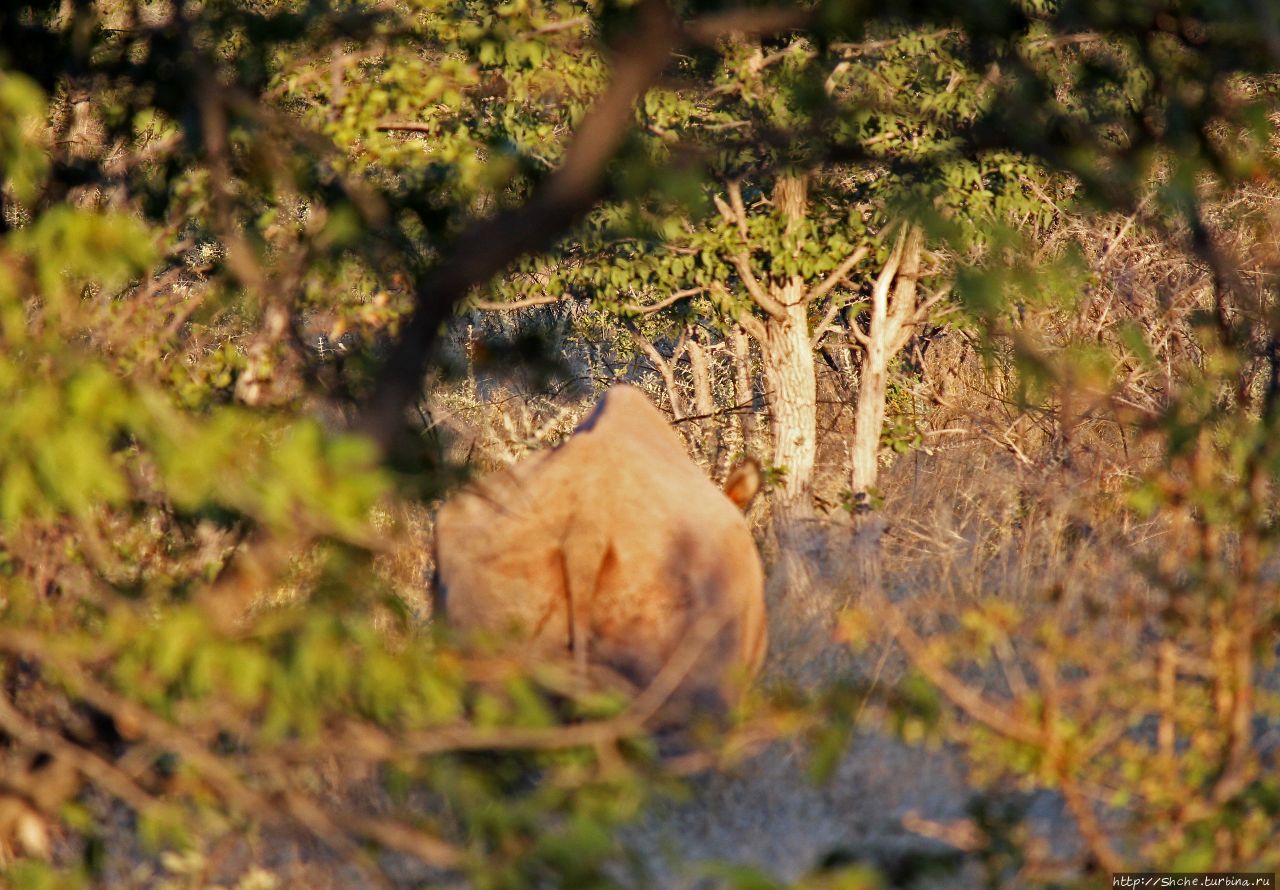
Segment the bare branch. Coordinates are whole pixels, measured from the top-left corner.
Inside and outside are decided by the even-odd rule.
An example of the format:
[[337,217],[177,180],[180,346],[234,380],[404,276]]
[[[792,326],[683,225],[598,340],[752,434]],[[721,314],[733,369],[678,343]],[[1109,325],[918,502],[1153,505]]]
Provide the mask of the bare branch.
[[[950,287],[944,287],[932,295],[924,302],[917,306],[913,317],[906,322],[897,333],[895,340],[891,344],[891,351],[895,352],[903,347],[910,338],[915,329],[924,324],[931,318],[931,309],[948,296],[950,292]],[[955,306],[937,315],[939,319],[955,311]]]
[[751,265],[748,250],[748,231],[745,211],[739,184],[735,181],[728,184],[728,192],[732,207],[718,195],[714,197],[715,204],[725,222],[737,227],[743,239],[743,244],[740,250],[729,257],[730,261],[751,298],[759,307],[772,317],[779,319],[785,317],[786,311],[785,306],[768,293],[754,274]]
[[824,82],[824,91],[827,96],[832,96],[837,88],[840,76],[851,67],[851,63],[846,61],[842,61],[835,66]]
[[435,837],[401,822],[362,815],[346,809],[336,808],[332,814],[335,821],[343,828],[357,835],[370,839],[385,848],[410,855],[427,864],[444,869],[455,868],[463,863],[463,856],[459,849]]
[[763,342],[767,335],[765,326],[755,317],[748,311],[744,311],[737,316],[735,320],[746,332],[758,342]]
[[[286,816],[338,852],[355,860],[362,858],[358,847],[336,827],[332,815],[316,801],[297,794],[287,794],[280,801],[252,787],[228,764],[182,727],[175,725],[138,703],[117,693],[99,682],[76,662],[47,651],[39,640],[19,633],[0,632],[0,649],[24,656],[54,669],[65,682],[71,693],[120,722],[131,726],[158,747],[170,750],[193,768],[217,794],[243,812],[261,817]],[[452,850],[455,855],[426,861],[442,867],[451,867],[462,860],[463,853],[440,839],[439,844]],[[133,793],[114,777],[107,776],[115,784],[102,786],[113,793]],[[140,805],[143,799],[134,796]]]
[[[841,53],[847,56],[856,56],[867,53],[878,51],[895,46],[900,43],[902,38],[896,37],[888,39],[869,41],[859,43],[841,42],[832,43],[830,47],[833,51]],[[912,38],[930,40],[959,33],[956,29],[947,28],[921,34],[918,38],[913,33]]]
[[748,240],[748,228],[745,207],[741,192],[740,182],[735,180],[728,183],[728,192],[733,213],[738,225],[739,231],[745,242]]
[[1125,871],[1125,861],[1119,857],[1112,846],[1107,830],[1101,825],[1090,803],[1084,797],[1075,778],[1069,771],[1059,770],[1058,775],[1064,800],[1089,848],[1101,868],[1112,873]]
[[403,121],[386,121],[377,123],[375,130],[381,132],[405,132],[430,133],[439,128],[437,125],[423,122]]
[[[470,308],[494,312],[511,311],[569,301],[573,299],[571,293],[557,296],[549,295],[528,298],[511,302],[478,301],[468,304]],[[653,305],[625,304],[626,309],[633,312],[646,315],[655,313],[681,300],[704,293],[706,290],[703,286],[678,291]]]
[[896,276],[890,316],[887,320],[886,337],[893,351],[897,350],[909,337],[917,317],[917,295],[923,233],[918,226],[909,225],[900,239],[902,251]]
[[[645,688],[637,691],[625,711],[611,718],[560,726],[536,727],[457,725],[391,734],[370,724],[351,722],[335,728],[340,756],[369,761],[385,761],[460,751],[553,750],[608,745],[643,731],[646,726],[679,689],[690,671],[732,617],[732,610],[721,608],[706,612],[686,630],[672,654]],[[345,828],[394,849],[400,849],[433,864],[449,867],[461,851],[432,837],[391,822],[336,812],[332,817]],[[283,760],[313,762],[317,757],[314,745],[296,740],[280,746]]]
[[749,257],[744,252],[730,256],[730,260],[755,304],[772,317],[778,319],[784,318],[786,314],[786,307],[767,292],[755,277],[751,269]]
[[668,393],[674,421],[680,421],[686,414],[671,364],[677,359],[685,334],[681,334],[681,344],[677,346],[671,362],[665,359],[650,340],[642,334],[633,321],[627,319],[622,322],[636,343],[649,359],[662,378]]
[[895,276],[892,304],[892,313],[895,319],[902,321],[913,318],[916,306],[916,294],[920,268],[922,232],[916,225],[908,225],[900,237],[901,252]]
[[623,716],[635,726],[645,726],[677,691],[685,679],[717,636],[735,616],[732,604],[725,603],[704,612],[685,631],[676,647],[650,683],[631,703]]
[[681,300],[696,296],[706,292],[706,288],[696,287],[675,292],[666,298],[655,304],[644,306],[636,304],[627,304],[625,308],[631,311],[646,315],[655,313]]
[[900,232],[893,248],[873,287],[873,304],[879,308],[878,314],[884,316],[887,312],[889,289],[897,272],[901,261],[906,238],[906,233],[905,229]]
[[850,326],[850,335],[857,344],[864,349],[868,348],[871,342],[870,338],[866,333],[862,331],[856,321]]
[[805,303],[811,303],[823,297],[838,284],[842,281],[851,269],[867,255],[869,249],[865,246],[861,246],[850,255],[834,270],[825,277],[823,281],[809,291],[804,299]]
[[988,835],[971,819],[961,819],[948,822],[936,821],[922,817],[916,810],[910,810],[901,819],[903,827],[915,834],[934,839],[960,850],[974,852],[985,849],[990,842]]
[[[763,342],[766,336],[766,330],[762,322],[751,314],[749,309],[738,314],[735,320],[748,334],[759,342]],[[710,288],[717,297],[724,301],[728,301],[730,297],[724,284],[720,282],[714,282]]]
[[1044,740],[1041,728],[986,698],[982,693],[959,678],[938,659],[923,639],[915,633],[896,606],[885,597],[882,591],[874,590],[876,607],[884,617],[886,625],[917,669],[957,707],[970,717],[1007,738],[1032,746],[1042,747]]
[[918,308],[916,321],[921,324],[928,319],[930,311],[936,305],[950,295],[950,284],[941,288],[926,299]]
[[68,764],[87,780],[140,812],[158,804],[156,799],[139,787],[129,775],[109,762],[57,734],[28,721],[10,703],[7,695],[0,695],[0,728],[8,735],[35,750],[44,752]]
[[869,347],[872,340],[884,338],[888,315],[889,290],[900,264],[906,236],[905,230],[900,232],[894,248],[891,252],[874,285],[867,332],[860,330],[856,321],[852,327],[854,338],[864,349]]
[[829,330],[836,330],[831,325],[839,311],[844,307],[833,302],[828,308],[821,322],[816,326],[811,339],[811,347],[816,349],[822,338]]
[[[719,194],[713,196],[713,200],[719,212],[724,220],[732,225],[735,221],[735,217],[729,206]],[[742,232],[744,238],[747,233]]]
[[477,301],[469,304],[470,308],[486,311],[512,311],[520,309],[563,302],[572,299],[571,294],[563,294],[558,296],[547,295],[536,297],[532,297],[507,303],[490,301]]
[[534,28],[532,33],[539,34],[546,34],[558,32],[588,25],[592,22],[590,16],[577,16],[545,24]]

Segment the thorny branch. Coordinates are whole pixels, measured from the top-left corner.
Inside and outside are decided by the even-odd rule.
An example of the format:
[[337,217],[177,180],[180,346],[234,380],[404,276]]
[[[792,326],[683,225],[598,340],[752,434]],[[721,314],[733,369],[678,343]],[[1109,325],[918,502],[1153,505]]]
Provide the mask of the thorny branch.
[[[0,649],[44,664],[62,678],[74,695],[121,723],[133,727],[140,736],[178,755],[209,783],[210,788],[244,813],[283,816],[310,832],[331,848],[356,862],[364,859],[359,849],[338,826],[343,816],[294,791],[272,796],[250,786],[241,776],[187,732],[139,704],[107,688],[70,659],[54,658],[37,640],[11,632],[0,633]],[[101,782],[103,787],[136,807],[149,803],[143,792],[127,785],[106,761],[95,762],[64,750],[59,753],[88,778]],[[463,852],[444,841],[421,834],[411,848],[397,847],[418,856],[428,852],[432,858],[422,860],[437,867],[454,868],[463,861]],[[404,839],[403,832],[375,839]],[[39,747],[48,750],[49,739],[40,739]],[[0,711],[0,724],[6,715]]]
[[[363,863],[374,882],[379,880],[376,865],[351,839],[351,834],[412,856],[433,867],[452,870],[465,862],[464,851],[443,839],[396,820],[380,818],[325,803],[295,788],[262,791],[215,754],[188,728],[169,721],[100,682],[75,660],[58,656],[36,638],[10,631],[0,631],[0,650],[40,664],[65,684],[71,694],[129,728],[129,734],[180,757],[214,792],[244,812],[292,821],[350,860]],[[616,717],[556,727],[481,727],[466,724],[390,734],[371,724],[354,722],[333,727],[322,752],[350,761],[385,762],[459,751],[500,750],[555,750],[612,745],[644,730],[682,685],[699,660],[734,615],[728,606],[704,613],[686,631],[669,658],[650,683],[635,694],[627,708]],[[141,812],[160,804],[124,770],[90,751],[26,720],[0,695],[0,729],[33,750],[47,752],[70,766],[87,779]],[[245,758],[257,779],[270,786],[288,774],[289,763],[314,762],[320,753],[314,744],[287,742],[263,751],[250,751]]]

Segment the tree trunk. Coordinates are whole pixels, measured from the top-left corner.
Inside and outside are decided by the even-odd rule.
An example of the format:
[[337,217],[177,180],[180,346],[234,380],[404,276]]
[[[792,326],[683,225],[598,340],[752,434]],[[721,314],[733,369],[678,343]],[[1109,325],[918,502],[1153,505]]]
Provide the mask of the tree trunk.
[[[761,345],[773,425],[773,465],[786,468],[779,497],[775,503],[775,523],[788,524],[794,520],[807,517],[811,511],[811,492],[816,450],[816,380],[803,278],[797,274],[786,279],[774,278],[771,283],[772,295],[785,311],[781,318],[770,317],[765,323],[766,334]],[[779,177],[773,191],[773,208],[785,218],[788,232],[804,222],[807,208],[807,177],[790,174]]]
[[766,337],[760,343],[772,423],[773,465],[785,469],[774,505],[775,519],[784,521],[805,516],[810,512],[812,484],[816,447],[816,383],[813,354],[811,350],[806,306],[801,303],[787,305],[785,319],[770,319],[766,324]]
[[878,476],[878,453],[884,418],[889,356],[883,338],[873,337],[865,347],[855,406],[855,430],[850,448],[853,540],[851,550],[854,583],[860,591],[880,589],[882,580],[881,540],[885,526],[884,519],[874,507],[872,499]]
[[[773,451],[772,464],[785,469],[773,507],[772,522],[790,611],[798,618],[814,611],[814,568],[811,564],[813,520],[812,485],[816,454],[817,419],[815,362],[809,323],[804,279],[798,274],[785,278],[773,277],[770,282],[771,295],[782,311],[767,318],[760,344],[772,425]],[[785,217],[788,230],[802,223],[806,215],[807,181],[804,176],[788,175],[779,178],[773,192],[774,209]]]
[[[813,512],[812,489],[817,443],[817,409],[815,360],[807,306],[818,293],[825,293],[836,279],[817,286],[822,290],[808,291],[803,275],[784,272],[788,257],[775,254],[769,276],[758,277],[753,269],[748,220],[739,186],[730,182],[727,201],[717,198],[717,206],[725,222],[737,226],[743,244],[729,258],[760,313],[740,316],[740,324],[760,345],[765,383],[765,400],[770,413],[773,451],[770,463],[784,471],[774,488],[772,521],[782,585],[770,585],[775,596],[786,592],[779,604],[803,639],[822,634],[831,613],[820,600],[814,580],[822,565],[813,561],[822,548]],[[807,218],[807,177],[789,172],[775,180],[771,203],[789,235],[794,234]],[[746,402],[745,349],[737,347],[739,374],[737,390]]]
[[878,453],[885,412],[889,354],[885,338],[873,335],[864,350],[855,403],[855,428],[850,450],[851,467],[850,480],[856,508],[863,503],[869,504],[871,493],[876,485],[878,474]]
[[806,306],[800,302],[787,305],[785,319],[771,319],[766,326],[766,335],[761,345],[773,434],[773,465],[786,469],[776,490],[771,522],[778,550],[778,562],[787,597],[788,621],[808,626],[814,613],[820,610],[814,601],[814,573],[810,555],[813,529],[812,486],[816,447],[816,385],[813,355],[810,345]]
[[[850,448],[850,483],[853,499],[854,540],[852,549],[857,582],[862,589],[881,585],[881,539],[885,525],[884,520],[874,508],[873,497],[878,479],[878,454],[885,415],[889,362],[905,342],[915,324],[918,304],[917,287],[922,244],[920,230],[912,225],[902,233],[891,257],[875,286],[866,334],[860,340],[862,360],[855,405],[855,432]],[[890,306],[890,282],[894,287]]]
[[678,362],[683,345],[683,338],[675,346],[671,360],[665,359],[657,348],[633,323],[624,322],[634,341],[645,354],[662,379],[667,393],[672,414],[673,422],[683,421],[687,414],[674,371],[674,366]]
[[734,356],[734,387],[735,413],[744,453],[751,454],[756,430],[756,418],[754,408],[754,388],[751,380],[750,357],[750,345],[746,333],[740,325],[735,324],[732,330],[731,339]]
[[694,410],[700,432],[699,440],[701,453],[714,474],[718,471],[720,439],[713,395],[711,368],[706,349],[702,341],[703,333],[699,330],[694,330],[688,339],[686,349],[693,386]]

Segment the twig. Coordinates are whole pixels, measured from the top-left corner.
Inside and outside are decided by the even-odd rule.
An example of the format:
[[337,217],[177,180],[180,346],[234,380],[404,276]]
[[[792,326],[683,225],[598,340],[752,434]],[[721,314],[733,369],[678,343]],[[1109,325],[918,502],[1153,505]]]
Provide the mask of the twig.
[[885,617],[885,624],[918,669],[955,705],[968,716],[1007,738],[1029,745],[1039,747],[1043,746],[1043,736],[1040,727],[1009,712],[986,698],[983,694],[955,676],[932,652],[923,639],[916,634],[899,611],[880,590],[873,588],[871,592],[877,606]]
[[[94,679],[70,658],[55,658],[34,638],[8,631],[0,632],[0,648],[40,662],[62,676],[72,693],[102,711],[134,727],[151,742],[178,755],[207,780],[214,791],[242,812],[255,815],[284,814],[336,851],[352,859],[361,859],[360,850],[338,829],[330,815],[317,802],[288,791],[278,800],[250,787],[235,771],[179,726],[175,726],[141,705],[114,692]],[[455,867],[463,858],[463,852],[439,839],[436,859],[424,859],[428,864],[443,868]]]
[[809,291],[805,298],[805,303],[811,303],[823,297],[833,288],[840,283],[851,269],[867,255],[868,249],[865,245],[860,247],[851,254],[834,270],[825,277],[823,281]]
[[642,334],[638,327],[629,319],[623,319],[623,325],[631,335],[633,339],[645,354],[663,379],[671,405],[674,421],[680,421],[685,415],[684,405],[676,381],[672,363],[678,360],[680,350],[683,344],[684,332],[681,336],[681,342],[677,344],[670,362],[665,359],[650,340]]
[[547,295],[528,298],[511,302],[476,301],[469,304],[471,308],[487,311],[512,311],[520,309],[552,304],[566,301],[572,298],[570,294],[564,294],[559,296]]
[[381,132],[393,132],[397,131],[423,133],[433,133],[438,127],[434,124],[422,122],[406,121],[384,121],[375,125],[375,130]]
[[578,16],[538,26],[531,30],[533,34],[548,34],[568,30],[590,24],[591,20],[590,16]]
[[706,287],[696,287],[675,292],[668,297],[655,304],[644,306],[636,304],[626,304],[625,308],[631,311],[647,315],[655,313],[681,300],[696,296],[706,292]]
[[123,801],[136,811],[141,812],[157,805],[158,801],[143,789],[126,773],[102,758],[54,733],[26,720],[9,702],[7,695],[0,695],[0,727],[10,736],[39,751],[43,751],[68,764],[90,782]]

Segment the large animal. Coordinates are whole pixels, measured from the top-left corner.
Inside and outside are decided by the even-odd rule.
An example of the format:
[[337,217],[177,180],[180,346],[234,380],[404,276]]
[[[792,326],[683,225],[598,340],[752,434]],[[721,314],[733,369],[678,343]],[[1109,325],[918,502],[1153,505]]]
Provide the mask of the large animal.
[[610,388],[568,440],[462,491],[441,509],[437,523],[436,607],[457,634],[496,640],[536,657],[569,660],[584,671],[604,670],[629,682],[635,692],[661,698],[668,718],[692,709],[721,713],[733,705],[761,665],[767,643],[760,556],[741,512],[760,485],[757,465],[741,465],[721,492],[693,462],[659,410],[637,388],[621,385]]

